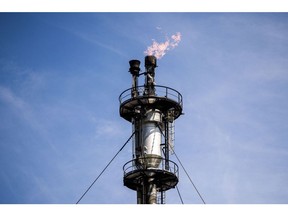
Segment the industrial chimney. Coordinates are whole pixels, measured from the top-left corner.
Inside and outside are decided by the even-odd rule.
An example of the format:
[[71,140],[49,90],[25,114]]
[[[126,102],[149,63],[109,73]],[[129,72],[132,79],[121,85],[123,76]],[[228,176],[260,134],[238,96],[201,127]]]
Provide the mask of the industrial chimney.
[[[124,185],[137,192],[137,204],[165,204],[165,191],[175,187],[179,180],[179,172],[177,164],[169,159],[169,155],[173,153],[174,139],[174,122],[182,113],[183,103],[181,94],[174,89],[165,86],[155,85],[155,69],[157,66],[157,60],[155,56],[145,56],[145,72],[140,73],[140,60],[133,60],[129,61],[130,67],[129,71],[132,76],[132,87],[126,90],[119,95],[120,107],[120,116],[132,124],[133,139],[132,144],[132,160],[128,161],[123,167],[124,173]],[[138,85],[138,76],[145,75],[145,83],[141,86]]]

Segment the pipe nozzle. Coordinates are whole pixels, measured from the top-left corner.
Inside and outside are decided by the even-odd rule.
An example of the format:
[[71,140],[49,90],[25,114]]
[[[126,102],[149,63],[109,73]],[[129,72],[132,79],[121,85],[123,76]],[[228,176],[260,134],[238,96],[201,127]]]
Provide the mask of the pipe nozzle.
[[145,58],[145,65],[146,69],[152,67],[154,69],[156,66],[157,68],[157,60],[155,56],[151,55],[147,56]]
[[130,60],[129,62],[130,66],[129,71],[132,75],[137,75],[137,76],[139,75],[140,67],[140,63],[142,63],[138,60]]

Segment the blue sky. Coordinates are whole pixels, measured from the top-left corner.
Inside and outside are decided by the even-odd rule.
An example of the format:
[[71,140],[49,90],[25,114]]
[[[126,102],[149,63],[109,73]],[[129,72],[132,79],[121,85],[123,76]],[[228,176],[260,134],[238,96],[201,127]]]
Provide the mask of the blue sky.
[[[159,60],[156,72],[156,83],[177,89],[183,95],[185,115],[176,120],[176,130],[175,151],[206,202],[216,204],[234,204],[243,203],[254,204],[287,203],[288,197],[287,185],[288,179],[288,69],[288,13],[0,13],[0,203],[75,203],[116,153],[131,134],[131,125],[119,116],[118,96],[131,85],[131,76],[128,72],[130,59],[139,59],[144,67],[144,52],[152,43],[152,39],[163,43],[166,37],[180,31],[182,39],[178,46]],[[123,186],[122,165],[132,159],[132,148],[130,142],[113,162],[80,203],[115,204],[136,203],[136,193]],[[184,202],[188,204],[202,203],[182,169],[180,169],[180,180],[178,187]],[[167,191],[166,203],[181,203],[176,190]],[[172,160],[178,163],[175,157],[171,156]]]

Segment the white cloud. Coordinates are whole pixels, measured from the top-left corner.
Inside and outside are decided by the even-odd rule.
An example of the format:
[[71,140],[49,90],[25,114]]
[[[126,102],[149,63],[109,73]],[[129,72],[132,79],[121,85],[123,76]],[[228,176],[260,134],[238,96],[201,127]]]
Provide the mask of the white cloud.
[[46,141],[47,141],[48,145],[56,152],[56,148],[50,140],[49,134],[43,123],[39,121],[37,112],[34,110],[33,106],[20,97],[15,94],[12,90],[6,87],[0,86],[0,99],[4,102],[6,106],[10,107],[13,112],[13,115],[17,116],[19,118],[24,122]]
[[[128,57],[121,49],[117,49],[117,47],[106,43],[106,38],[102,38],[92,31],[92,33],[90,33],[78,30],[76,28],[74,29],[70,28],[66,26],[63,26],[57,23],[58,24],[53,23],[53,25],[57,26],[57,27],[70,33],[82,39],[83,40],[93,44],[97,46],[99,46],[112,52],[123,57],[128,58]],[[97,27],[98,26],[95,26],[95,30]]]
[[102,138],[109,137],[117,137],[120,135],[126,134],[126,133],[123,129],[119,121],[113,121],[109,119],[99,119],[93,118],[93,120],[96,124],[96,128],[95,135],[97,138],[102,137]]
[[95,45],[99,46],[112,52],[118,55],[122,56],[126,58],[128,58],[128,57],[124,52],[119,49],[115,48],[115,46],[108,45],[108,44],[100,41],[102,40],[96,37],[98,36],[94,35],[91,35],[87,33],[73,31],[69,31],[71,32],[76,36],[80,37],[80,38],[89,42]]
[[28,108],[26,103],[20,98],[13,94],[13,92],[8,88],[1,86],[0,87],[0,99],[6,103],[14,108],[18,109],[19,110],[25,115],[29,113],[30,112]]

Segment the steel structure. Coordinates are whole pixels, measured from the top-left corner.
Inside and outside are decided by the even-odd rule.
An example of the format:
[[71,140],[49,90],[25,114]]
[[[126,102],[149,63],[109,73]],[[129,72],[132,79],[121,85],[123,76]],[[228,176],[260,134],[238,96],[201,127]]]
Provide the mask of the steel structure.
[[[157,61],[155,56],[145,56],[145,72],[140,73],[140,60],[133,60],[129,61],[130,67],[129,71],[132,76],[132,87],[126,90],[119,95],[120,107],[120,116],[132,124],[132,131],[134,134],[132,143],[133,149],[132,160],[128,161],[123,167],[124,173],[123,181],[125,186],[133,190],[137,191],[137,204],[165,204],[165,191],[175,187],[179,180],[179,170],[177,164],[169,159],[169,155],[173,152],[174,142],[174,122],[182,113],[183,104],[182,95],[174,89],[164,86],[155,85],[155,69],[157,66]],[[145,83],[141,86],[138,85],[138,79],[140,75],[145,75]]]

